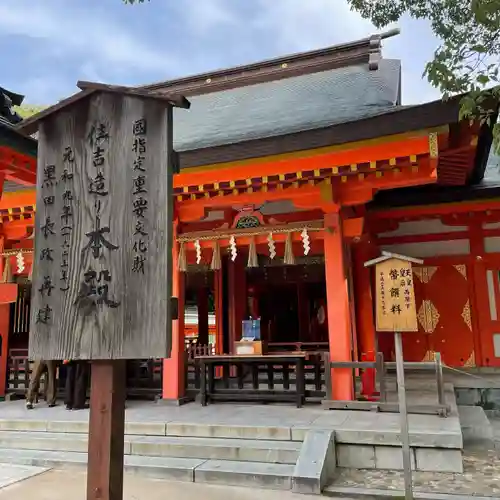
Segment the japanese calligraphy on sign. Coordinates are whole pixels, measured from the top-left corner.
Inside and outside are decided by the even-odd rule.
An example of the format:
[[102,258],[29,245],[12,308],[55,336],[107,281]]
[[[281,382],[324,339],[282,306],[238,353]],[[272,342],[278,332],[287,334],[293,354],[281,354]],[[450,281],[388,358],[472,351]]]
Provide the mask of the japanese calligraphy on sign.
[[376,309],[376,327],[378,331],[403,332],[414,332],[418,331],[417,315],[416,310],[411,261],[393,257],[376,263],[375,267]]
[[172,107],[165,98],[137,96],[134,92],[103,91],[97,90],[76,101],[45,116],[39,123],[39,147],[37,181],[37,206],[30,343],[30,356],[34,359],[123,359],[167,357],[170,351],[172,238]]

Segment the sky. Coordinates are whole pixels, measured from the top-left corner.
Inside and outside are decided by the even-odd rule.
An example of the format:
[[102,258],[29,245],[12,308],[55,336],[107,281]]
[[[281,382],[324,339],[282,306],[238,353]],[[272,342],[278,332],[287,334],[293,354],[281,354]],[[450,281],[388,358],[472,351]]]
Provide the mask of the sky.
[[[140,85],[253,62],[297,52],[321,48],[362,38],[377,33],[375,27],[350,10],[346,0],[152,0],[148,3],[130,6],[119,0],[0,0],[0,45],[2,49],[2,67],[0,85],[25,95],[25,103],[45,105],[53,103],[76,92],[76,81],[81,80],[98,81],[111,84]],[[414,104],[439,98],[439,93],[421,77],[426,61],[430,60],[439,43],[426,22],[403,18],[395,27],[401,28],[401,34],[384,42],[383,57],[401,59],[403,67],[403,104]]]

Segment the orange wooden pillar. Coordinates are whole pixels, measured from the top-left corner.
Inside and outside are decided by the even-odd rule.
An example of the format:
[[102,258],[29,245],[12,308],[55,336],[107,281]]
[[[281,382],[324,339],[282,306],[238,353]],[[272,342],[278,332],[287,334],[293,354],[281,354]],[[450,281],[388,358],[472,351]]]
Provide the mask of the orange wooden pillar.
[[[0,304],[0,398],[4,398],[6,393],[6,386],[8,363],[9,324],[10,320],[10,304]],[[0,256],[0,276],[3,276],[4,264],[4,258]],[[0,252],[4,252],[4,237],[0,237]]]
[[[185,277],[183,272],[179,271],[178,266],[178,245],[174,242],[172,269],[172,292],[173,296],[178,298],[178,303],[179,319],[173,321],[172,334],[172,343],[171,358],[163,360],[163,382],[162,399],[176,402],[181,402],[185,394],[185,353],[184,330],[185,313],[184,310],[184,293],[185,289],[184,285]],[[176,227],[174,224],[174,238],[176,234]]]
[[373,306],[373,302],[371,284],[371,269],[364,266],[365,262],[376,257],[376,250],[369,242],[360,242],[354,246],[353,257],[355,301],[356,325],[358,344],[358,351],[360,356],[377,350]]
[[[327,213],[325,217],[324,250],[325,256],[325,271],[327,295],[328,324],[330,361],[351,361],[352,346],[351,327],[351,313],[349,305],[348,284],[348,278],[346,274],[346,269],[344,245],[342,230],[342,222],[338,213]],[[351,369],[332,369],[332,392],[331,396],[333,400],[352,400],[354,396],[353,382]]]

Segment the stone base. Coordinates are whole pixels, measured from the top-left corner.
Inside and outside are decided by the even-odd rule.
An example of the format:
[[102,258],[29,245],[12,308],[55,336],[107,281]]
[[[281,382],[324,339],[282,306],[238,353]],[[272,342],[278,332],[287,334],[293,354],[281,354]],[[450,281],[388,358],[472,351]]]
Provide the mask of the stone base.
[[[336,448],[337,458],[337,467],[361,469],[376,469],[399,470],[403,470],[402,459],[402,451],[401,447],[345,444],[337,444]],[[413,470],[440,472],[444,472],[463,473],[462,455],[461,450],[457,449],[431,448],[415,448],[411,447],[411,458]]]
[[483,408],[479,406],[462,406],[458,408],[460,419],[460,423],[465,447],[466,446],[479,447],[487,449],[494,449],[494,441],[493,430]]
[[155,401],[158,405],[173,406],[181,406],[186,404],[192,402],[192,399],[187,397],[181,397],[183,398],[175,399],[167,399],[159,398]]
[[292,490],[294,493],[311,494],[320,494],[325,486],[333,479],[336,467],[336,459],[334,435],[334,431],[330,430],[322,430],[318,429],[309,431],[302,445],[298,459],[296,463],[292,479]]

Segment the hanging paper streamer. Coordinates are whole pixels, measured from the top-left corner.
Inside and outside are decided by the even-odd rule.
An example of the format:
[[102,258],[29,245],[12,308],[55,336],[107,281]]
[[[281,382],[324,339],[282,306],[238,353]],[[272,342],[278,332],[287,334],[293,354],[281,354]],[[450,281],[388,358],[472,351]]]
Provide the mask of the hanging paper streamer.
[[11,283],[13,278],[12,273],[11,265],[9,256],[7,256],[4,262],[4,266],[5,266],[3,271],[2,282],[5,283]]
[[185,248],[185,244],[184,242],[180,242],[179,246],[178,263],[178,270],[182,272],[186,272],[187,268],[186,255]]
[[196,264],[198,264],[198,266],[201,262],[201,247],[200,242],[199,240],[195,240],[194,247],[195,245],[196,255]]
[[234,262],[236,258],[237,254],[237,250],[236,241],[234,236],[233,234],[230,238],[230,242],[229,240],[230,246],[231,260]]
[[211,265],[211,270],[220,270],[221,268],[221,262],[220,249],[219,242],[216,240],[214,243]]
[[310,251],[310,238],[306,228],[305,227],[301,233],[304,251],[304,255],[307,256]]
[[249,254],[248,258],[247,267],[252,268],[258,267],[258,258],[256,250],[255,238],[253,237],[252,237],[249,248]]
[[25,261],[22,252],[20,252],[16,255],[17,269],[17,274],[22,274],[25,269]]
[[276,248],[275,243],[273,239],[273,234],[271,233],[270,232],[267,238],[269,251],[270,259],[272,260],[275,258],[276,254]]
[[284,260],[284,264],[289,265],[294,265],[295,263],[295,258],[293,252],[292,238],[292,234],[291,233],[287,233],[285,244]]

